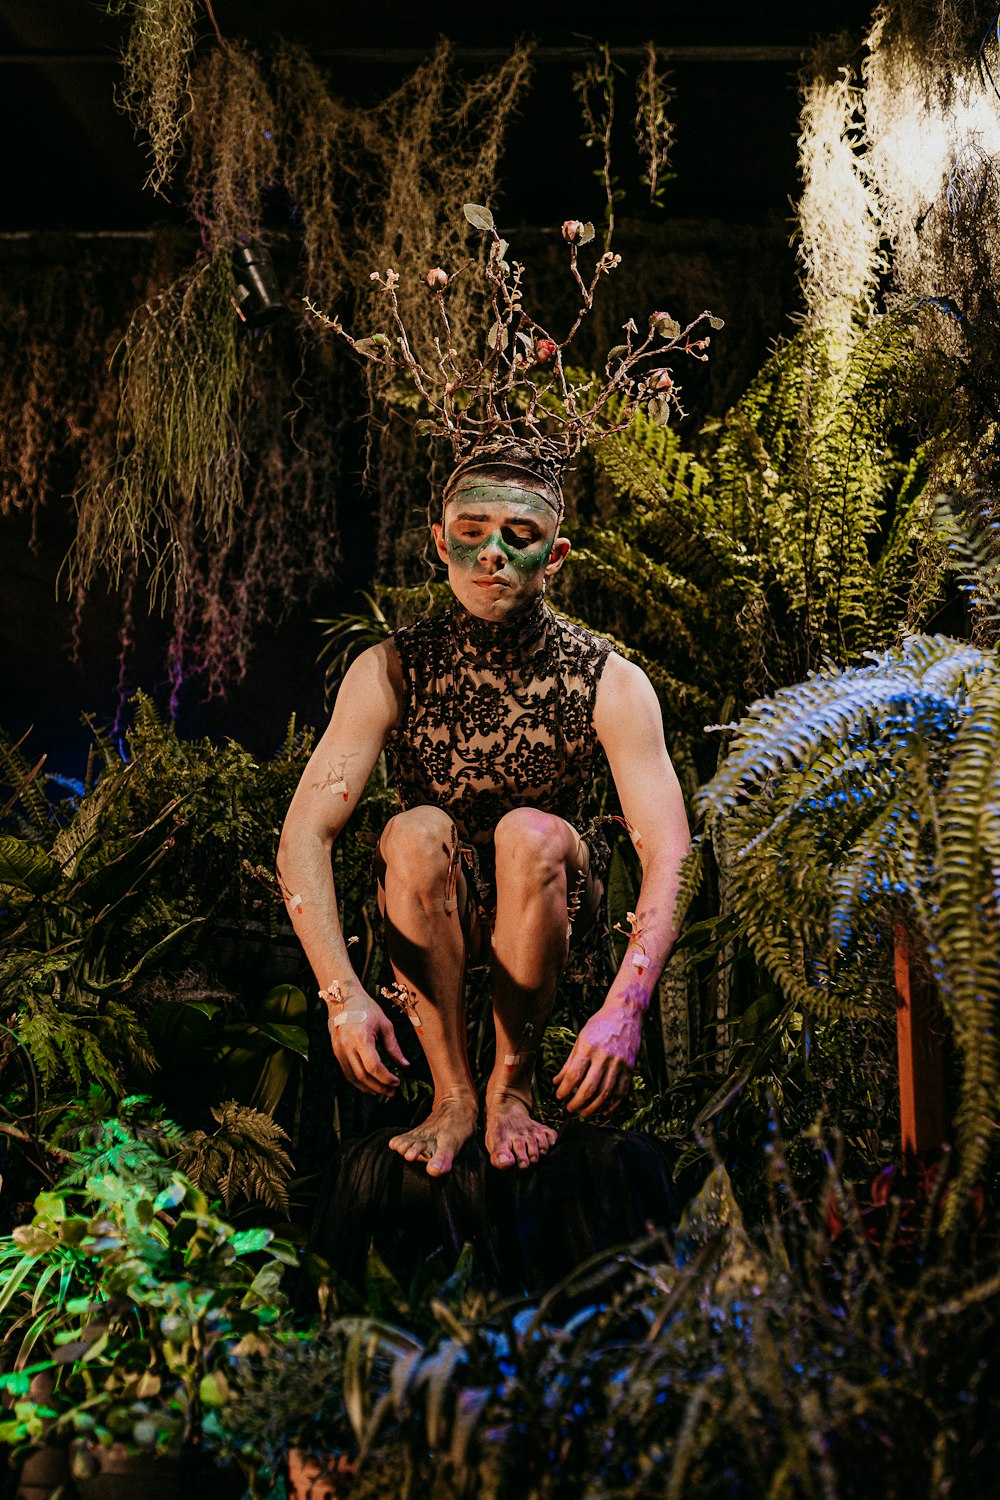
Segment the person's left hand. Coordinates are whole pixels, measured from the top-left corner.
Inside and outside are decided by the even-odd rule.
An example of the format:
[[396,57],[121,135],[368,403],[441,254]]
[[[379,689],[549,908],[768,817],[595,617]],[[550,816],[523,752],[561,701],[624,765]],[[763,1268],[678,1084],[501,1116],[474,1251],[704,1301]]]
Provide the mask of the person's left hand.
[[643,1010],[635,1005],[609,997],[602,1008],[589,1019],[579,1033],[568,1059],[553,1080],[559,1101],[566,1103],[567,1110],[584,1118],[601,1114],[609,1114],[616,1110],[627,1096],[640,1044]]

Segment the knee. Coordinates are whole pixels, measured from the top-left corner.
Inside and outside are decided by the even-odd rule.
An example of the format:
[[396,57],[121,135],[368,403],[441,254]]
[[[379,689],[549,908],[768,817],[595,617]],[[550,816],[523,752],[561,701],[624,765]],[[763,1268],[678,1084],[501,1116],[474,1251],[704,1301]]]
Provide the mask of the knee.
[[535,885],[565,878],[568,860],[571,856],[571,829],[561,818],[529,807],[515,809],[505,815],[497,825],[494,836],[498,870],[503,865],[509,874],[520,875]]
[[399,813],[388,822],[380,840],[380,848],[387,872],[394,880],[402,880],[411,890],[436,889],[445,879],[453,847],[454,825],[448,815],[438,808],[422,806]]

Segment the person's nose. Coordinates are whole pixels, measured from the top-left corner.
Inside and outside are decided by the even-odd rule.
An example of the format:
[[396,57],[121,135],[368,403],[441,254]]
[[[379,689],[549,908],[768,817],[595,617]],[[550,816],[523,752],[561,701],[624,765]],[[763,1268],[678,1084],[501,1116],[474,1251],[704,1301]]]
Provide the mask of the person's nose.
[[499,534],[495,533],[483,541],[478,556],[479,563],[491,573],[498,572],[503,568],[506,560],[500,544]]

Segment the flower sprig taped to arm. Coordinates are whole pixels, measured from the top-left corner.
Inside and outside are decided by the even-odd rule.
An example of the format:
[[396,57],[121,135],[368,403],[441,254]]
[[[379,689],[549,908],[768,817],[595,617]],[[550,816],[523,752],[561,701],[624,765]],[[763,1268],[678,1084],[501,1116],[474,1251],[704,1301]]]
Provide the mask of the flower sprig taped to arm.
[[306,308],[368,361],[397,373],[415,387],[427,414],[417,428],[450,442],[456,461],[497,451],[513,441],[529,447],[539,462],[561,468],[585,446],[627,428],[641,407],[660,425],[682,411],[678,387],[665,361],[678,353],[703,360],[710,343],[709,329],[723,327],[722,320],[705,310],[684,327],[664,310],[650,314],[644,333],[631,317],[623,326],[624,341],[608,351],[602,374],[579,380],[567,373],[566,352],[594,304],[601,281],[619,266],[620,256],[605,249],[585,275],[579,256],[594,239],[594,225],[567,219],[561,229],[580,306],[563,337],[526,309],[523,298],[524,266],[509,256],[509,242],[500,236],[489,208],[466,203],[465,216],[471,226],[491,239],[482,267],[489,318],[481,353],[470,360],[460,358],[449,317],[449,289],[477,263],[469,258],[451,271],[436,265],[423,278],[436,309],[438,330],[433,340],[434,359],[418,357],[401,314],[398,273],[391,268],[370,274],[386,296],[388,329],[357,338],[306,299]]

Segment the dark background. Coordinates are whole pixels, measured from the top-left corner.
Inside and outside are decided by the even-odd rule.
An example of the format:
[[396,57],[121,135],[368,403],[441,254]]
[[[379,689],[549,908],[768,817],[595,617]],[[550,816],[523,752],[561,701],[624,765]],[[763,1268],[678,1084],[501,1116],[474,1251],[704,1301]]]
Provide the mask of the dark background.
[[[717,257],[731,289],[755,280],[774,312],[773,326],[755,332],[740,361],[763,359],[769,342],[790,329],[795,307],[793,204],[796,193],[797,74],[803,53],[820,37],[847,30],[861,47],[871,7],[862,0],[832,3],[560,5],[506,7],[450,3],[280,4],[275,0],[214,0],[222,34],[247,39],[266,55],[276,34],[299,41],[325,64],[335,91],[352,102],[374,101],[392,90],[444,34],[455,44],[458,66],[468,74],[495,61],[519,35],[535,38],[541,49],[526,106],[512,128],[501,172],[503,232],[535,232],[570,217],[599,217],[603,207],[570,81],[582,58],[568,55],[583,39],[608,40],[622,61],[621,114],[627,116],[639,58],[622,51],[651,41],[680,51],[671,60],[677,140],[664,209],[652,211],[642,198],[625,123],[615,167],[626,190],[618,249],[627,255],[628,239],[662,244],[664,254]],[[0,223],[0,269],[14,282],[27,256],[64,257],[106,235],[109,255],[122,239],[186,220],[182,197],[168,204],[144,189],[145,151],[114,103],[123,20],[81,0],[0,0],[0,127],[4,144]],[[79,664],[70,662],[72,611],[56,593],[56,574],[69,537],[69,506],[49,505],[32,536],[26,516],[0,520],[0,725],[17,736],[34,725],[30,746],[54,767],[79,775],[88,739],[78,720],[85,708],[110,721],[117,698],[117,600],[94,598],[84,618]],[[274,747],[292,710],[314,724],[322,717],[321,674],[314,661],[321,638],[312,618],[345,609],[370,569],[370,517],[348,520],[343,574],[331,580],[327,597],[260,638],[247,679],[222,703],[184,702],[179,724],[183,733],[233,734],[261,754]],[[157,621],[143,621],[126,681],[162,697],[164,630]],[[215,45],[206,16],[202,44]]]

